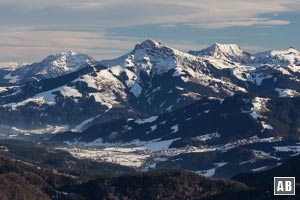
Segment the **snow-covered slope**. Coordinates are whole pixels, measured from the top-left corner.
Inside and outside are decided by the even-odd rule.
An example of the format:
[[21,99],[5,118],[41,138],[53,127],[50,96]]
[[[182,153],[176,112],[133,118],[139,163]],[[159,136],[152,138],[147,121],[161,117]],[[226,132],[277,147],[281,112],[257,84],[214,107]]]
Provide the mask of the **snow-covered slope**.
[[295,69],[299,66],[299,52],[293,49],[261,53],[254,56],[247,53],[236,45],[216,44],[206,49],[196,52],[185,53],[181,51],[152,40],[148,40],[136,45],[133,50],[127,54],[118,58],[99,62],[86,55],[76,53],[72,51],[49,56],[39,63],[24,66],[3,75],[11,85],[0,86],[0,119],[5,125],[22,124],[30,127],[54,125],[67,126],[71,129],[83,129],[93,123],[113,120],[125,117],[150,116],[172,111],[185,106],[204,97],[212,97],[222,99],[237,93],[253,93],[259,96],[266,97],[275,95],[286,96],[299,96],[300,80],[299,72]]
[[4,77],[9,83],[23,83],[32,80],[36,79],[40,80],[42,79],[53,78],[73,72],[78,70],[86,66],[91,66],[95,65],[96,61],[88,55],[77,53],[73,51],[69,51],[67,52],[62,52],[55,55],[51,55],[46,58],[40,62],[22,66],[18,68]]
[[[169,169],[173,167],[190,170],[205,176],[219,176],[226,172],[231,171],[227,176],[231,177],[236,170],[244,170],[256,171],[266,169],[270,166],[276,165],[288,157],[299,153],[299,132],[294,128],[300,116],[295,117],[295,113],[299,113],[299,98],[280,98],[268,99],[245,94],[243,95],[235,95],[222,100],[210,98],[205,98],[185,107],[172,112],[140,119],[125,119],[92,126],[81,133],[67,132],[54,136],[49,140],[60,142],[67,145],[67,150],[73,155],[80,158],[91,158],[101,161],[113,162],[138,168],[144,170],[163,167]],[[224,171],[220,170],[224,166]]]
[[133,51],[119,58],[113,60],[109,60],[101,61],[100,64],[105,66],[109,68],[112,73],[116,76],[120,77],[122,73],[124,74],[127,79],[125,83],[130,89],[130,90],[135,97],[139,97],[142,93],[143,88],[141,87],[144,85],[142,76],[145,75],[149,78],[149,81],[156,76],[161,76],[171,71],[173,72],[172,76],[175,77],[185,74],[184,69],[191,70],[190,67],[192,67],[192,62],[197,62],[200,64],[202,64],[200,60],[193,56],[182,52],[178,50],[165,46],[160,43],[156,41],[151,40],[147,40],[142,43],[136,45]]
[[[244,91],[244,89],[236,85],[229,80],[225,81],[213,75],[210,71],[205,60],[199,57],[179,51],[179,50],[163,45],[157,41],[147,40],[142,43],[137,45],[132,52],[114,60],[109,60],[101,61],[100,64],[108,67],[113,74],[121,79],[123,79],[125,84],[136,98],[143,96],[152,96],[160,90],[165,90],[165,95],[171,93],[180,91],[186,96],[198,99],[201,96],[226,96],[232,94],[237,91]],[[151,103],[152,100],[148,98],[147,102]],[[191,83],[196,85],[194,87],[190,87]],[[172,83],[172,85],[165,83],[167,82]]]
[[[283,51],[273,51],[250,55],[236,45],[216,44],[202,51],[186,53],[152,40],[147,40],[138,45],[129,53],[118,58],[99,62],[86,55],[73,52],[62,53],[48,57],[39,63],[24,66],[12,71],[0,71],[9,84],[0,85],[0,137],[25,137],[29,134],[66,132],[53,137],[51,141],[65,141],[69,144],[86,146],[90,148],[80,152],[77,148],[68,148],[73,155],[83,158],[91,158],[139,167],[146,169],[162,166],[170,167],[183,165],[189,162],[189,166],[184,168],[201,174],[210,176],[222,173],[219,169],[230,171],[249,169],[255,171],[267,168],[268,164],[275,165],[286,156],[277,152],[288,150],[287,156],[299,153],[298,148],[294,148],[300,137],[299,130],[295,129],[299,124],[299,97],[300,93],[299,52],[294,49]],[[194,164],[203,162],[203,157],[210,159],[211,166],[198,167]],[[292,146],[286,148],[288,140]],[[197,153],[208,153],[203,156]]]
[[193,55],[200,56],[210,56],[216,59],[227,62],[252,63],[254,57],[250,54],[245,51],[239,46],[235,44],[221,44],[217,43],[205,49],[198,51],[190,51],[189,53]]
[[[189,104],[205,96],[225,97],[239,91],[245,92],[244,88],[238,86],[229,80],[224,80],[219,77],[215,77],[207,65],[206,61],[201,58],[185,53],[152,40],[147,40],[135,46],[134,50],[118,59],[103,61],[96,63],[87,56],[70,52],[48,57],[39,64],[23,67],[7,75],[11,82],[15,83],[16,87],[2,87],[0,95],[2,111],[10,110],[13,119],[31,113],[37,116],[43,115],[40,119],[34,118],[29,119],[31,125],[37,120],[42,124],[50,123],[69,126],[73,129],[86,121],[101,121],[106,115],[106,120],[111,120],[122,116],[115,115],[107,116],[112,112],[128,110],[132,116],[136,115],[147,116],[171,111]],[[35,78],[41,78],[41,81],[28,81],[29,75]],[[80,116],[73,120],[71,109]],[[82,68],[86,64],[93,65],[88,68]],[[57,118],[58,113],[63,116]]]
[[299,74],[300,68],[300,52],[295,49],[291,47],[290,49],[279,51],[275,51],[275,50],[259,53],[255,55],[255,62],[258,63],[269,65],[276,68],[282,68],[280,69],[284,72],[283,73],[289,74],[289,72],[298,72]]

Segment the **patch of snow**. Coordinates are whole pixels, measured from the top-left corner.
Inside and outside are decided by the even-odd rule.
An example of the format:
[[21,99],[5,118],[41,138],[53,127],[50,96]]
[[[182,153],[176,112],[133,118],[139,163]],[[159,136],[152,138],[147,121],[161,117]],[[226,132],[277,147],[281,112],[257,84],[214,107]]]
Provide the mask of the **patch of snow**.
[[140,149],[144,149],[154,151],[160,151],[169,149],[169,146],[175,141],[180,139],[181,138],[177,138],[173,139],[160,141],[155,141],[147,142],[140,147],[138,148]]
[[90,93],[89,95],[94,97],[96,102],[98,102],[105,106],[109,109],[112,109],[114,105],[115,104],[119,104],[119,102],[115,101],[115,96],[113,96],[109,93]]
[[162,107],[166,104],[166,101],[165,101],[161,103],[159,107],[161,108]]
[[12,74],[11,73],[7,74],[5,77],[4,75],[4,79],[9,80],[9,83],[17,83],[20,79],[20,77],[18,75],[14,76],[10,75]]
[[166,158],[164,157],[156,157],[152,160],[159,162],[163,162],[169,159]]
[[49,90],[51,91],[48,91],[38,94],[33,97],[33,99],[42,99],[43,103],[48,103],[46,104],[52,105],[56,103],[55,98],[56,96],[57,95],[52,93],[57,91]]
[[256,135],[255,135],[251,137],[249,138],[251,139],[258,139],[260,138]]
[[60,93],[64,96],[71,97],[82,97],[82,94],[76,89],[70,87],[64,86],[59,88]]
[[[0,93],[5,92],[13,88],[16,88],[16,86],[10,86],[8,87],[0,87]],[[13,95],[12,93],[11,95]]]
[[171,112],[173,107],[173,105],[169,106],[167,109],[166,107],[166,111]]
[[140,96],[143,90],[139,83],[136,81],[129,81],[131,82],[127,82],[128,87],[129,87],[131,92],[136,98]]
[[263,151],[259,150],[253,150],[254,154],[255,152],[256,157],[261,157],[266,158],[264,157],[269,158],[277,160],[281,160],[282,159],[274,156],[271,156],[271,153],[267,153]]
[[82,97],[82,94],[77,90],[73,88],[67,86],[63,86],[55,89],[40,93],[32,97],[17,103],[12,103],[1,105],[4,107],[10,107],[13,109],[15,109],[20,106],[23,106],[31,102],[42,105],[43,104],[54,105],[56,102],[55,97],[56,99],[57,94],[53,94],[56,92],[60,92],[63,96],[68,97]]
[[216,165],[218,167],[222,167],[228,164],[227,162],[222,162],[218,163],[214,163],[214,165]]
[[198,171],[194,172],[196,173],[203,176],[207,177],[211,177],[214,176],[216,168],[212,168],[212,169]]
[[258,119],[260,116],[260,118],[264,118],[261,114],[264,112],[268,111],[267,107],[266,109],[266,104],[269,99],[265,98],[263,98],[255,97],[255,98],[252,103],[253,105],[252,109],[251,107],[252,112],[250,114],[254,119]]
[[248,76],[252,78],[247,79],[250,81],[254,83],[259,86],[262,84],[263,80],[273,78],[273,77],[272,75],[268,75],[256,73],[251,75],[253,76],[251,77],[252,76]]
[[214,138],[220,138],[220,134],[217,132],[209,134],[207,134],[198,136],[193,138],[193,140],[202,141],[206,141],[210,140]]
[[279,97],[290,97],[299,96],[300,94],[300,93],[294,90],[289,89],[285,89],[277,88],[274,90],[277,91],[279,95]]
[[9,152],[10,151],[8,147],[4,146],[0,146],[0,152]]
[[280,141],[283,139],[281,137],[277,138],[273,137],[268,137],[270,138],[260,138],[259,141],[262,142],[270,142],[271,143],[275,141]]
[[300,153],[300,146],[276,146],[274,147],[273,147],[276,151],[281,152],[289,152]]
[[150,127],[151,129],[151,131],[155,131],[157,129],[157,125],[154,125]]
[[90,118],[84,121],[78,125],[73,129],[70,131],[76,132],[80,132],[84,130],[84,127],[95,119],[99,117],[101,115],[97,115],[97,116]]
[[119,76],[120,76],[120,75],[123,70],[120,65],[118,65],[116,66],[110,67],[110,69],[114,75]]
[[176,86],[176,90],[177,89],[181,91],[185,90],[184,89],[184,88]]
[[157,120],[158,118],[158,116],[152,116],[150,117],[145,119],[141,119],[135,120],[135,123],[140,124],[151,123]]
[[178,132],[179,128],[178,124],[171,127],[172,132],[170,133],[174,133]]
[[262,166],[264,167],[254,168],[256,169],[251,169],[252,172],[258,172],[263,171],[269,168],[267,167],[269,166]]
[[163,125],[167,123],[167,121],[163,121],[159,123],[159,124]]
[[180,76],[186,74],[184,72],[180,71],[175,71],[172,76],[175,77]]
[[111,132],[108,136],[109,139],[113,139],[117,138],[118,134],[118,132],[116,131],[112,131],[114,132]]
[[5,92],[9,89],[6,87],[0,87],[0,93]]
[[273,126],[270,125],[263,121],[261,123],[264,129],[266,129],[273,130]]
[[172,162],[178,161],[182,161],[184,159],[180,158],[176,158],[178,159],[173,159]]
[[181,94],[186,97],[190,97],[196,100],[199,99],[200,99],[201,95],[199,93],[191,92],[188,92]]
[[65,132],[70,130],[70,127],[67,125],[60,125],[62,126],[54,125],[46,125],[45,127],[37,129],[24,129],[16,127],[11,126],[7,127],[3,127],[3,126],[0,127],[1,133],[10,134],[15,134],[16,136],[29,135],[35,135],[49,133],[54,134],[62,132]]
[[[33,102],[37,104],[40,104],[41,105],[45,103],[45,99],[42,98],[44,97],[36,97],[32,98],[29,98],[23,101],[16,103],[11,103],[2,105],[2,107],[8,108],[12,108],[10,109],[14,110],[18,107],[23,106],[29,103]],[[53,102],[47,101],[48,104],[51,105],[55,104],[55,102]]]
[[241,165],[251,163],[255,163],[257,161],[255,159],[251,159],[251,160],[244,161],[238,164]]
[[80,79],[79,79],[75,81],[79,81],[79,80],[84,82],[87,83],[88,87],[92,88],[99,89],[100,84],[97,82],[97,79],[89,75],[83,75],[85,76],[81,76]]

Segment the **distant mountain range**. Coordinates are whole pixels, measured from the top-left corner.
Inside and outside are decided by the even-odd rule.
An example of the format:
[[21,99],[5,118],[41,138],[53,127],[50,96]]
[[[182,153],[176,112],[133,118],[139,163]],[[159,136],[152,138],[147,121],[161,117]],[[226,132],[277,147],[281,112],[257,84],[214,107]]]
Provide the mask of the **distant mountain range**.
[[271,51],[252,55],[246,52],[237,45],[217,44],[202,50],[185,53],[152,40],[147,40],[135,46],[133,51],[119,58],[111,60],[97,61],[89,56],[71,51],[49,56],[40,62],[20,67],[12,71],[0,71],[0,110],[1,132],[7,134],[15,134],[53,132],[68,130],[80,131],[93,124],[111,121],[116,119],[146,117],[172,111],[190,104],[204,97],[213,97],[222,99],[237,93],[250,93],[260,97],[287,96],[298,96],[300,85],[299,79],[300,59],[300,53],[293,48],[283,51]]
[[[129,53],[113,60],[97,61],[89,56],[71,51],[49,56],[40,62],[22,66],[10,71],[4,69],[0,70],[0,136],[4,138],[39,139],[57,145],[70,147],[67,151],[78,158],[91,158],[135,167],[142,170],[168,168],[183,169],[196,172],[205,176],[230,177],[239,172],[259,171],[278,165],[292,156],[300,153],[298,146],[300,134],[299,128],[300,124],[300,53],[292,48],[282,51],[270,51],[251,55],[236,44],[215,44],[203,50],[185,53],[152,40],[147,40],[138,45]],[[71,147],[95,148],[97,153],[93,154],[88,150],[81,152]],[[109,148],[117,148],[114,152]],[[128,160],[120,159],[125,156]],[[119,153],[114,157],[115,152]]]

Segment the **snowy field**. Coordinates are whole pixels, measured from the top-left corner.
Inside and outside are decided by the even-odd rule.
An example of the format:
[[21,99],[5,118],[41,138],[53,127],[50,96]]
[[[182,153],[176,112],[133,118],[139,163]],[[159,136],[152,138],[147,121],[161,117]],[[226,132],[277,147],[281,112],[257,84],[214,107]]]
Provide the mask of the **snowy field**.
[[[224,152],[236,147],[248,144],[251,144],[263,142],[276,142],[281,141],[282,138],[259,138],[256,136],[250,138],[236,141],[236,142],[212,146],[193,147],[175,148],[169,148],[172,142],[181,138],[171,140],[159,141],[160,139],[147,142],[137,140],[130,143],[116,144],[104,143],[103,144],[101,138],[91,143],[67,143],[69,147],[62,147],[58,149],[67,151],[77,158],[82,159],[90,159],[102,162],[111,162],[126,166],[133,167],[139,170],[146,171],[151,168],[155,168],[157,163],[166,160],[171,157],[185,153],[201,152],[220,151]],[[217,168],[224,166],[227,163],[215,163],[216,167],[210,170],[198,171],[196,173],[208,176],[212,176]],[[219,135],[213,135],[210,137],[215,137]],[[208,135],[206,137],[200,139],[207,139]],[[267,153],[264,154],[266,157]]]

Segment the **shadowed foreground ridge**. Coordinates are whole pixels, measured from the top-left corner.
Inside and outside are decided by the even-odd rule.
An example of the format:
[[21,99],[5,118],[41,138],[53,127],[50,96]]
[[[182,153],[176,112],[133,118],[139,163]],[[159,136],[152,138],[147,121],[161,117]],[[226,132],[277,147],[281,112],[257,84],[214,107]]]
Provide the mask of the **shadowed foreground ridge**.
[[178,171],[157,171],[145,173],[138,173],[130,175],[125,175],[117,177],[110,177],[106,176],[93,180],[84,183],[77,177],[59,173],[55,170],[51,169],[42,169],[28,163],[13,160],[1,156],[0,161],[1,184],[0,182],[1,191],[0,193],[1,199],[128,199],[197,199],[216,195],[231,191],[246,191],[250,188],[241,183],[235,181],[206,178],[190,172]]
[[[98,175],[96,179],[84,180],[78,176],[69,175],[73,172],[68,172],[62,173],[54,168],[41,168],[34,164],[28,162],[20,161],[1,156],[0,159],[0,176],[1,180],[0,185],[0,199],[77,199],[86,200],[93,199],[198,199],[211,200],[216,199],[225,200],[233,199],[266,200],[276,199],[273,195],[272,179],[274,175],[290,175],[285,169],[291,170],[300,163],[300,156],[293,158],[280,166],[264,172],[238,175],[232,180],[208,178],[189,172],[169,170],[153,171],[145,173],[136,173],[118,176]],[[296,178],[296,196],[289,199],[299,199],[299,180]]]

